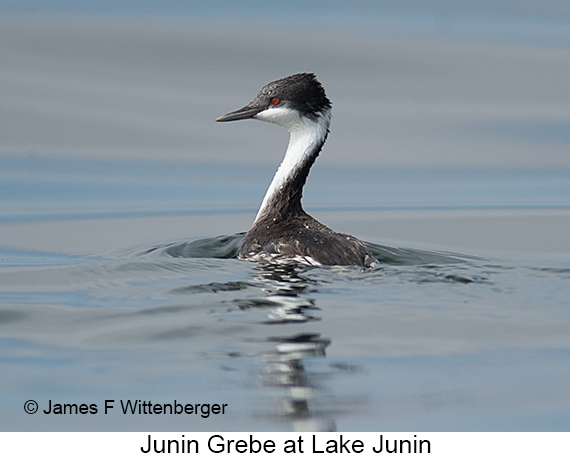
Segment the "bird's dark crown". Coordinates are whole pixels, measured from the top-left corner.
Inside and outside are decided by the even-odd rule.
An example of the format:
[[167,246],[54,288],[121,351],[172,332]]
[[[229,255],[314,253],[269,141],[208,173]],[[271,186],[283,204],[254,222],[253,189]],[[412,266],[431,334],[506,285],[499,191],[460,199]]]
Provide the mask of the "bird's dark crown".
[[282,105],[298,111],[304,116],[312,118],[316,118],[325,111],[331,108],[332,104],[326,95],[324,88],[313,73],[298,73],[272,82],[263,87],[254,100],[255,102],[269,106],[273,97],[278,97],[281,101]]

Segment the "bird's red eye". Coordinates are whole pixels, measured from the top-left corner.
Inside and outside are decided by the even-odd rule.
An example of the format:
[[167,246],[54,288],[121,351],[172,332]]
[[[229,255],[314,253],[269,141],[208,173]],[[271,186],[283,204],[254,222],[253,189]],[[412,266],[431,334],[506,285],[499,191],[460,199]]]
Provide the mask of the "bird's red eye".
[[273,97],[272,99],[271,97],[270,103],[275,106],[279,105],[281,103],[281,99],[278,97]]

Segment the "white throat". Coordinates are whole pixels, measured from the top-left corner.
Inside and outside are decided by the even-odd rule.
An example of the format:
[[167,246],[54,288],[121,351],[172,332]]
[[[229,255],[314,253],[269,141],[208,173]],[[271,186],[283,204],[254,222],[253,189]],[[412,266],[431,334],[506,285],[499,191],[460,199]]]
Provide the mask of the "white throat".
[[292,176],[311,154],[318,153],[315,149],[326,137],[330,123],[331,115],[330,109],[325,111],[321,116],[314,120],[301,116],[297,111],[282,107],[267,109],[255,116],[257,119],[278,124],[288,129],[290,133],[290,140],[284,157],[268,189],[255,219],[254,224],[268,208],[273,198],[283,187],[286,181]]

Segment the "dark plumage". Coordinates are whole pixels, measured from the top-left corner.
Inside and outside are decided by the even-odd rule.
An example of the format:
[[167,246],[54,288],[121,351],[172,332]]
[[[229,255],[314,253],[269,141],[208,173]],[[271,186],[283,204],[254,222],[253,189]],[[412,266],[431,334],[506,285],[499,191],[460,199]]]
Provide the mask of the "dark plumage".
[[360,241],[352,236],[335,232],[314,219],[303,210],[301,202],[303,188],[310,170],[327,138],[330,121],[331,102],[327,97],[323,88],[313,73],[300,73],[267,84],[247,106],[220,117],[216,121],[229,121],[254,118],[278,124],[288,129],[291,135],[286,155],[269,188],[253,225],[244,238],[239,250],[239,258],[251,260],[285,263],[301,263],[315,265],[355,265],[369,267],[376,261],[366,246]]

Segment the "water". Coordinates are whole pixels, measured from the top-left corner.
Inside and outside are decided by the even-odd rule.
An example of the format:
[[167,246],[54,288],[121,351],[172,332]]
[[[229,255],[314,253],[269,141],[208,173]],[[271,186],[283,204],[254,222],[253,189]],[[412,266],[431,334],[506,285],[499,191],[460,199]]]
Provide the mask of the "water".
[[[329,34],[247,31],[236,42],[233,27],[221,26],[11,18],[2,24],[0,115],[0,381],[2,393],[1,430],[166,430],[186,432],[196,430],[493,430],[567,430],[570,423],[570,240],[570,165],[568,157],[567,49],[395,39]],[[215,117],[245,104],[263,83],[310,65],[327,83],[335,107],[331,138],[310,176],[304,199],[307,211],[334,229],[353,234],[366,241],[380,262],[372,270],[344,267],[277,267],[236,260],[237,244],[250,225],[286,143],[286,134],[260,122],[218,126]],[[193,415],[122,414],[120,400],[228,405],[225,414]],[[25,401],[36,400],[43,411],[51,402],[96,405],[98,414],[25,414]],[[303,44],[304,52],[291,54],[284,36]],[[113,410],[104,414],[105,400],[114,400]]]
[[[0,229],[6,246],[0,254],[0,315],[5,415],[1,426],[5,430],[386,430],[564,430],[570,421],[568,404],[570,296],[570,264],[538,242],[516,247],[517,256],[486,257],[466,238],[464,250],[446,251],[370,242],[405,232],[411,221],[426,240],[436,231],[452,245],[445,232],[461,231],[465,216],[474,230],[488,230],[485,225],[496,217],[508,233],[493,236],[515,239],[521,219],[532,232],[527,239],[540,236],[544,228],[534,223],[554,217],[567,226],[570,213],[560,204],[513,204],[510,210],[480,195],[487,205],[453,207],[444,197],[451,183],[465,180],[464,174],[448,172],[445,180],[430,178],[431,173],[392,171],[392,178],[414,196],[426,192],[440,195],[435,209],[418,208],[406,202],[356,211],[340,206],[314,212],[340,231],[375,233],[367,242],[380,264],[371,270],[349,267],[287,267],[255,264],[235,259],[241,234],[191,237],[201,231],[215,234],[224,226],[248,226],[255,209],[200,208],[202,182],[196,178],[181,188],[175,180],[181,166],[161,168],[155,184],[165,194],[152,193],[172,203],[171,193],[196,194],[195,207],[127,210],[137,194],[148,205],[148,193],[138,194],[156,164],[101,162],[66,161],[68,170],[59,163],[31,158],[4,160],[3,174],[14,176],[27,164],[28,177],[17,182],[30,193],[17,195],[22,209],[3,212]],[[223,417],[124,415],[117,411],[120,399],[172,403],[227,403],[228,411]],[[23,403],[34,398],[43,409],[51,402],[97,404],[100,414],[82,416],[24,415]],[[241,201],[249,199],[249,184],[228,181],[217,190]],[[487,183],[515,188],[525,174],[487,174]],[[533,175],[538,188],[554,194],[561,185],[550,173]],[[116,188],[125,206],[105,211],[108,190]],[[312,183],[322,191],[338,171],[324,169]],[[195,170],[195,176],[224,176],[224,166]],[[105,400],[115,400],[115,414],[102,415]],[[41,198],[56,211],[39,211],[33,206]],[[551,226],[554,248],[567,249],[560,239]],[[74,210],[70,200],[78,198],[90,210]],[[434,216],[446,229],[428,229]],[[169,242],[168,237],[180,231],[188,235]],[[50,191],[50,181],[68,192]],[[364,193],[356,183],[349,195]],[[163,236],[163,243],[145,241]],[[517,222],[509,226],[511,212]]]
[[[3,429],[68,430],[100,429],[107,430],[175,429],[180,430],[397,430],[403,428],[431,430],[493,430],[564,429],[568,423],[568,336],[570,268],[500,263],[460,256],[375,247],[375,254],[384,255],[384,262],[375,269],[286,267],[256,265],[226,257],[235,253],[237,236],[177,244],[110,257],[29,256],[19,252],[4,260],[1,275],[4,384],[10,394],[6,403],[13,419]],[[228,403],[228,417],[208,419],[136,416],[24,418],[20,408],[29,396],[47,408],[48,401],[102,405],[105,399],[141,399],[155,402]]]

